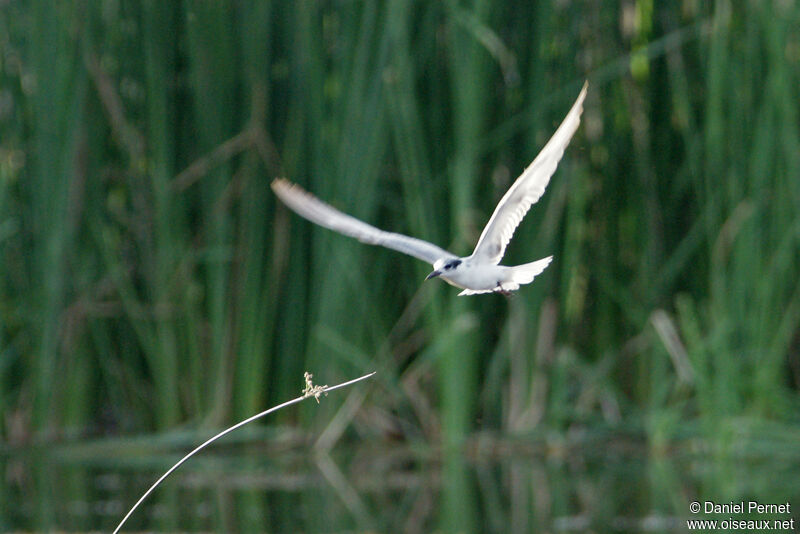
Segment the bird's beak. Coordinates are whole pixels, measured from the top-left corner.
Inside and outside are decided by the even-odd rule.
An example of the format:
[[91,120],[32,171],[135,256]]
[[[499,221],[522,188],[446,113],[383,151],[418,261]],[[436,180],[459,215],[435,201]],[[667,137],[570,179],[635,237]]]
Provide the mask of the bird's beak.
[[429,274],[426,278],[425,280],[428,280],[439,276],[443,273],[442,272],[438,270],[435,270]]

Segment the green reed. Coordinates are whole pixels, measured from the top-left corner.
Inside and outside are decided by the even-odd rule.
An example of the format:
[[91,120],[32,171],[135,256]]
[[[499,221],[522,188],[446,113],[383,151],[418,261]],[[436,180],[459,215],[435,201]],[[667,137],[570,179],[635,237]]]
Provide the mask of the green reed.
[[[632,17],[619,6],[472,2],[393,2],[109,2],[52,8],[44,2],[2,7],[5,88],[14,112],[2,116],[0,183],[0,406],[5,418],[30,413],[23,433],[2,424],[3,440],[72,432],[136,433],[188,423],[217,425],[292,394],[303,368],[330,382],[378,362],[386,392],[368,399],[384,414],[397,414],[403,434],[453,445],[482,427],[522,434],[584,422],[611,424],[633,419],[660,444],[678,433],[678,422],[699,416],[708,421],[744,415],[785,420],[797,402],[797,380],[791,373],[800,321],[798,270],[800,137],[795,90],[800,72],[795,6],[774,3],[686,8],[637,2]],[[590,80],[584,119],[545,195],[522,223],[507,253],[510,264],[554,254],[556,260],[539,279],[509,300],[496,295],[462,298],[439,282],[421,282],[429,267],[393,252],[369,247],[309,224],[278,204],[268,183],[280,174],[343,210],[380,227],[418,236],[467,254],[501,195],[551,135],[586,79]],[[301,410],[300,419],[324,429],[337,407]]]

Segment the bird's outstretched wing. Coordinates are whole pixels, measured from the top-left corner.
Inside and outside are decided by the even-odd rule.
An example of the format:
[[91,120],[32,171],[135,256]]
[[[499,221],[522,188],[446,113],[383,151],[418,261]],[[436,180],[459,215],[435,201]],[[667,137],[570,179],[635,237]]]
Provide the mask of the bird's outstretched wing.
[[528,211],[531,205],[537,202],[542,195],[566,148],[579,125],[583,102],[587,91],[587,83],[585,83],[576,101],[557,130],[535,159],[524,171],[501,199],[480,237],[473,252],[472,257],[488,263],[498,264],[503,256],[506,248],[517,227]]
[[437,246],[425,241],[400,234],[383,231],[341,212],[320,200],[297,185],[282,179],[277,179],[272,182],[271,187],[278,197],[290,208],[303,217],[319,225],[357,239],[364,243],[383,246],[409,255],[432,264],[438,259],[447,258],[456,258],[453,254]]

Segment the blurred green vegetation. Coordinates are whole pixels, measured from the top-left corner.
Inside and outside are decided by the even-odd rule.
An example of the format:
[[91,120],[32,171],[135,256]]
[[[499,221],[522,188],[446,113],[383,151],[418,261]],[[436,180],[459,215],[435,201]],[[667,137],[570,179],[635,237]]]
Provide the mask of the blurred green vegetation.
[[[726,444],[738,422],[768,420],[790,427],[797,424],[800,353],[800,7],[791,2],[510,2],[316,1],[162,2],[154,1],[49,2],[34,0],[0,5],[0,440],[12,445],[68,438],[146,433],[190,425],[218,427],[300,394],[304,369],[330,384],[378,369],[377,385],[350,395],[344,412],[332,401],[277,415],[277,422],[321,431],[336,414],[341,429],[352,421],[363,434],[454,444],[478,429],[511,436],[592,427],[633,429],[658,451],[690,433]],[[515,264],[554,254],[552,267],[510,299],[495,295],[459,299],[451,286],[422,281],[430,266],[394,252],[364,245],[314,226],[278,205],[268,186],[273,177],[285,176],[341,209],[376,226],[421,237],[460,253],[468,252],[502,193],[536,154],[568,110],[586,78],[590,84],[582,123],[546,193],[518,229],[504,263]]]

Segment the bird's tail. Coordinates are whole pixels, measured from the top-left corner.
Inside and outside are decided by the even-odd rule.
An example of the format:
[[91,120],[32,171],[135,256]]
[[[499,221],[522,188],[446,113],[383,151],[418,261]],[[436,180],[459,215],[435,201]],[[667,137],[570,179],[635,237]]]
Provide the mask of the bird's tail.
[[547,257],[530,263],[514,266],[512,269],[512,278],[514,283],[520,285],[527,284],[533,281],[536,276],[543,272],[546,267],[552,262],[552,256]]

